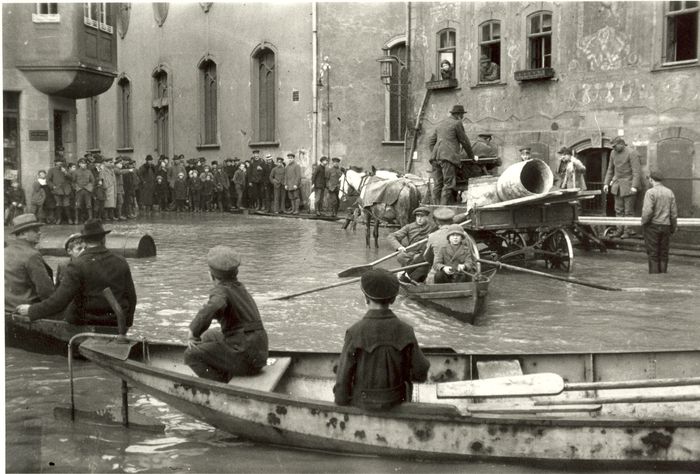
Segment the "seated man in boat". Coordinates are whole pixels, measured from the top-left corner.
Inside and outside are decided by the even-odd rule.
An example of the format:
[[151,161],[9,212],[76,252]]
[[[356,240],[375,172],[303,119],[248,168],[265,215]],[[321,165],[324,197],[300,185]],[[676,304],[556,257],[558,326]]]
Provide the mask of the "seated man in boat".
[[413,328],[401,320],[391,311],[390,306],[395,300],[399,290],[398,280],[386,270],[377,268],[364,273],[360,280],[368,310],[363,319],[353,325],[346,331],[344,345],[340,356],[334,392],[335,403],[339,405],[351,405],[370,410],[384,410],[411,399],[412,389],[412,382],[425,382],[430,364],[420,349]]
[[[425,247],[425,243],[417,246],[411,249],[406,248],[418,242],[426,240],[429,234],[436,230],[437,226],[431,221],[430,216],[431,212],[429,208],[422,206],[414,210],[415,222],[407,224],[398,230],[390,234],[387,239],[392,248],[400,252],[397,259],[401,266],[406,266],[424,262],[423,253]],[[402,272],[399,276],[399,280],[406,283],[415,282],[424,282],[430,268],[426,265],[407,272]]]
[[439,249],[433,264],[433,268],[435,272],[435,283],[439,284],[444,283],[453,283],[471,281],[473,275],[476,271],[476,261],[473,254],[473,247],[471,239],[459,224],[452,224],[448,229],[446,239],[449,243]]
[[[226,383],[236,376],[256,375],[266,364],[268,353],[268,339],[255,301],[237,277],[240,258],[237,252],[228,246],[215,246],[208,252],[207,262],[211,279],[214,283],[207,303],[197,314],[190,325],[188,345],[184,355],[185,362],[198,376],[220,382]],[[221,329],[209,329],[213,319],[217,319]]]
[[18,305],[35,303],[49,298],[54,293],[54,287],[51,270],[36,247],[41,237],[40,227],[42,226],[34,214],[22,214],[15,217],[12,222],[13,226],[10,232],[15,237],[8,239],[4,252],[5,308],[6,314],[13,312]]
[[104,288],[110,288],[117,302],[126,316],[126,326],[131,328],[137,300],[134,284],[128,263],[124,258],[115,254],[106,248],[106,235],[112,230],[104,230],[102,223],[99,219],[89,219],[84,225],[80,234],[87,247],[68,264],[60,285],[54,294],[44,301],[35,304],[18,306],[18,312],[23,315],[28,315],[30,320],[42,319],[63,311],[63,319],[73,325],[118,326],[117,317],[114,310],[103,294]]
[[428,237],[424,253],[424,261],[428,262],[432,268],[435,257],[441,247],[447,245],[447,232],[449,228],[453,223],[453,220],[456,214],[454,210],[450,208],[445,207],[436,209],[433,213],[433,216],[438,227],[438,229],[432,232]]

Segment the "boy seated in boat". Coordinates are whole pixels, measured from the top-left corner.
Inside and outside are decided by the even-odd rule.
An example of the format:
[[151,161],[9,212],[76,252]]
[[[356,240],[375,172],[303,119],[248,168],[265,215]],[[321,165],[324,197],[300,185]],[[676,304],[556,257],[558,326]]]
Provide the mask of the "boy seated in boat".
[[86,245],[80,233],[74,233],[69,236],[64,243],[64,247],[69,257],[58,263],[55,279],[56,286],[58,286],[66,273],[68,264],[75,258],[79,256],[86,247]]
[[[221,245],[211,248],[207,255],[210,277],[214,284],[207,303],[197,314],[190,325],[188,344],[184,357],[185,362],[198,376],[220,382],[226,383],[236,376],[256,375],[266,364],[268,353],[268,339],[255,301],[237,277],[240,260],[239,254],[230,247]],[[221,329],[209,329],[213,319],[218,319]]]
[[476,271],[476,261],[472,251],[473,247],[471,239],[459,224],[454,224],[449,227],[446,236],[448,244],[440,248],[434,260],[433,267],[435,274],[434,280],[436,284],[445,283],[453,283],[470,281],[472,276]]
[[412,389],[412,382],[425,382],[430,364],[421,351],[412,327],[399,319],[390,309],[390,305],[394,302],[399,290],[399,284],[396,277],[384,269],[372,269],[361,276],[361,286],[368,309],[363,319],[351,326],[346,332],[344,345],[340,356],[334,392],[335,403],[339,405],[351,405],[370,410],[384,410],[410,400]]

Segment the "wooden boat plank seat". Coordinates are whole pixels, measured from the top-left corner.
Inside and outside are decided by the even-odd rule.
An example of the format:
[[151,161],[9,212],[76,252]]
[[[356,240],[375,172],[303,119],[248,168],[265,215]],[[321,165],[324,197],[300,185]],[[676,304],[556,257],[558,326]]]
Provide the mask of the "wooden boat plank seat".
[[268,358],[266,365],[259,374],[248,376],[235,376],[229,381],[229,385],[262,391],[273,391],[292,362],[290,357],[280,357],[278,358]]
[[523,375],[522,369],[518,360],[492,360],[490,361],[476,361],[477,369],[480,379],[500,377],[516,376]]

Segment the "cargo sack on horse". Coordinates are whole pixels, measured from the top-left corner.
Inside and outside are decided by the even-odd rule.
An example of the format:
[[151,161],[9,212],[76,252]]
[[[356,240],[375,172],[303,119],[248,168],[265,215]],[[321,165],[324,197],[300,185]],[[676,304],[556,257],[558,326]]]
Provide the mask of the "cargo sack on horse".
[[366,226],[366,245],[370,248],[370,227],[374,218],[374,237],[375,247],[378,248],[379,222],[397,223],[401,226],[405,225],[410,221],[413,210],[418,207],[420,200],[420,194],[416,186],[411,180],[401,177],[383,179],[378,176],[356,171],[351,168],[344,172],[344,177],[341,181],[341,189],[346,194],[350,186],[359,192],[357,206],[364,218]]

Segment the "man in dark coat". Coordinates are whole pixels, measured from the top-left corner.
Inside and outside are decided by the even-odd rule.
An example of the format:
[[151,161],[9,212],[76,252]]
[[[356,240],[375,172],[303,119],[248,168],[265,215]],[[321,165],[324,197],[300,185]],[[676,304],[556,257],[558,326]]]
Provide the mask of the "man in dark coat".
[[[400,252],[397,259],[401,267],[425,262],[423,254],[426,247],[425,243],[410,249],[405,248],[422,241],[427,241],[429,234],[437,230],[437,226],[432,221],[430,217],[431,212],[429,208],[422,206],[414,210],[415,221],[404,226],[398,230],[388,235],[387,239],[391,247]],[[430,269],[429,264],[425,266],[413,269],[409,272],[403,272],[398,278],[404,282],[409,283],[413,280],[417,282],[424,282]]]
[[[185,362],[198,376],[225,383],[235,376],[256,374],[266,365],[268,354],[268,339],[256,303],[244,286],[237,278],[240,256],[229,246],[215,246],[208,252],[207,259],[210,276],[214,284],[206,304],[197,314],[190,325],[188,344],[184,357]],[[214,319],[218,320],[220,327],[209,328]]]
[[344,344],[339,361],[334,392],[335,403],[339,405],[351,405],[370,410],[386,410],[405,401],[411,401],[412,382],[424,382],[427,378],[430,364],[421,351],[412,327],[399,319],[390,309],[390,305],[394,302],[399,290],[399,283],[395,276],[386,270],[377,268],[363,274],[361,284],[368,310],[363,319],[351,326],[346,332]]
[[140,189],[140,204],[145,212],[152,213],[152,208],[154,200],[156,173],[156,168],[153,162],[153,158],[151,155],[147,155],[145,159],[145,163],[139,168],[138,173],[141,182]]
[[18,305],[35,303],[49,298],[54,291],[54,287],[51,270],[36,247],[40,240],[41,235],[40,228],[42,224],[33,213],[19,215],[13,219],[13,226],[10,232],[15,237],[9,240],[4,252],[5,308],[6,313],[14,311]]
[[249,196],[249,207],[255,210],[260,210],[263,208],[264,200],[264,180],[269,177],[269,172],[265,174],[266,166],[259,154],[259,150],[253,150],[253,155],[250,161],[250,167],[248,168],[247,177]]
[[55,200],[55,205],[54,216],[56,224],[61,224],[67,222],[73,225],[73,221],[70,210],[70,200],[72,193],[71,177],[65,163],[62,158],[56,158],[54,168],[49,169],[46,177],[49,188]]
[[321,216],[322,212],[323,200],[325,192],[328,170],[327,172],[328,157],[322,156],[320,159],[320,163],[315,169],[311,178],[311,182],[315,196],[315,212],[317,216]]
[[664,179],[663,175],[660,171],[652,170],[648,179],[653,186],[645,194],[641,220],[646,249],[648,257],[649,273],[667,273],[670,237],[676,231],[678,214],[674,193],[662,183]]
[[465,111],[463,105],[454,105],[450,111],[450,116],[438,124],[429,138],[428,143],[432,153],[430,161],[433,167],[432,173],[433,177],[433,202],[444,205],[451,204],[456,201],[457,170],[461,165],[462,148],[469,160],[473,161],[474,157],[470,142],[466,135],[462,122]]
[[331,158],[332,164],[327,173],[327,181],[326,186],[329,199],[328,207],[330,208],[331,214],[332,217],[336,217],[339,209],[339,201],[340,181],[343,176],[343,172],[340,167],[340,163],[341,159],[338,157]]
[[[634,207],[636,199],[636,194],[640,187],[641,180],[640,175],[641,167],[640,158],[636,151],[626,147],[626,143],[623,138],[618,136],[612,140],[613,150],[610,155],[606,174],[604,180],[603,193],[611,192],[614,196],[616,217],[632,217],[634,213]],[[631,236],[631,232],[621,225],[614,235],[623,238]]]
[[124,258],[113,253],[105,247],[105,236],[111,230],[104,230],[101,221],[93,219],[85,223],[80,234],[88,247],[67,265],[65,274],[57,291],[45,301],[30,305],[20,305],[17,310],[20,314],[29,316],[30,320],[40,319],[64,311],[64,319],[71,324],[80,325],[118,326],[114,311],[102,293],[105,288],[110,288],[127,319],[127,328],[132,326],[137,299],[134,285],[129,266]]

